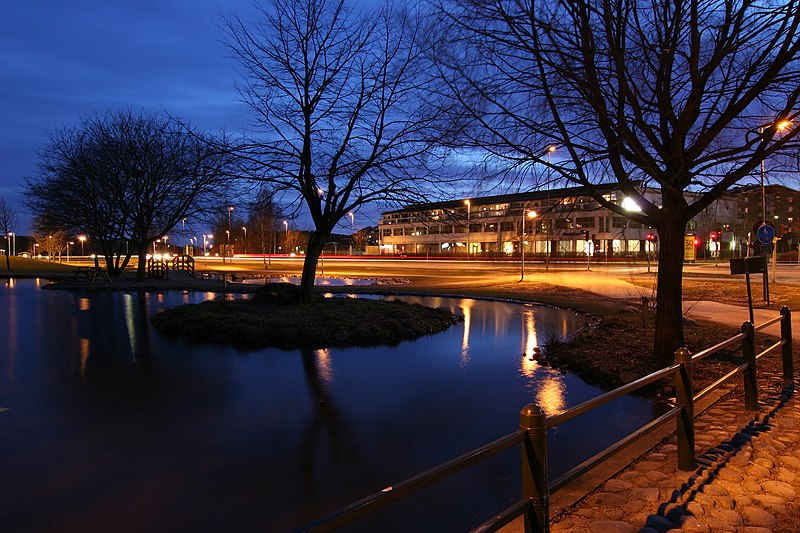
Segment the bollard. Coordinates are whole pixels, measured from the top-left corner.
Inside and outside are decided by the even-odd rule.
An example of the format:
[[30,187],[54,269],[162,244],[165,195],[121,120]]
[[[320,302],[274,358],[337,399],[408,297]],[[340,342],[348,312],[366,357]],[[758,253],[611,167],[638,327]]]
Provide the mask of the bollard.
[[744,337],[742,341],[742,348],[743,362],[748,365],[743,374],[744,379],[745,409],[749,411],[758,411],[758,396],[756,366],[756,358],[754,336],[754,328],[753,324],[749,322],[744,322],[741,327]]
[[527,431],[527,438],[521,443],[522,477],[523,498],[529,500],[531,504],[524,515],[525,533],[549,533],[549,496],[547,466],[547,445],[546,441],[547,433],[544,413],[536,404],[527,404],[520,413],[520,429]]
[[782,346],[782,354],[784,389],[794,390],[794,371],[793,366],[791,312],[788,307],[783,306],[779,312],[782,316],[781,327],[781,337],[784,343]]
[[678,468],[683,471],[690,471],[695,469],[694,401],[693,394],[692,354],[686,347],[682,347],[675,351],[675,363],[680,365],[676,372],[675,380],[676,388],[676,404],[683,408],[677,419]]

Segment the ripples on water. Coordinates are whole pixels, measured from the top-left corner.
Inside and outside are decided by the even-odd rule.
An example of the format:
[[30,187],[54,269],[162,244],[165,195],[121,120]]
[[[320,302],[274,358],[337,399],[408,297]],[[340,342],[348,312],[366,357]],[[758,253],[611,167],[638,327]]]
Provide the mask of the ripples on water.
[[[0,353],[0,406],[11,410],[0,413],[3,523],[10,530],[113,530],[117,531],[238,530],[282,531],[296,528],[349,503],[516,429],[520,407],[534,401],[551,415],[600,393],[574,376],[539,365],[533,351],[552,338],[565,338],[585,323],[584,318],[566,311],[531,305],[433,297],[402,297],[406,301],[451,308],[464,316],[464,322],[440,334],[390,347],[283,351],[271,348],[250,350],[164,339],[148,325],[157,309],[219,296],[211,292],[85,293],[40,290],[41,281],[10,281],[0,288],[0,320],[9,349]],[[409,531],[423,522],[428,529],[467,530],[511,503],[520,493],[518,450],[511,451],[360,524],[355,530]],[[653,413],[645,401],[625,397],[584,420],[559,427],[549,435],[553,477],[640,424]]]

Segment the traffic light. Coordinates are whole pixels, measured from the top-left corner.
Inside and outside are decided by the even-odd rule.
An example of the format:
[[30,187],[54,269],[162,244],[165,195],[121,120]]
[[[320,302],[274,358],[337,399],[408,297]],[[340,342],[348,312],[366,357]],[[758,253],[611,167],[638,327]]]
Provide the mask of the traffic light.
[[695,237],[694,242],[694,246],[697,247],[701,245],[701,240],[699,237]]
[[649,242],[657,242],[658,238],[656,234],[654,233],[648,233],[646,236],[646,240]]
[[711,242],[717,242],[718,238],[719,237],[717,232],[711,232],[709,236]]
[[582,232],[584,241],[588,241],[589,239],[589,231],[587,230],[583,230]]

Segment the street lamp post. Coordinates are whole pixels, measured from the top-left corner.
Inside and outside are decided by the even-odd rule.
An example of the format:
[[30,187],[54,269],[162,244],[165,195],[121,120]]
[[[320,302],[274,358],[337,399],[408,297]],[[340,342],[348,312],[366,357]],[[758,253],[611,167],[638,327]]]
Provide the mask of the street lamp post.
[[470,243],[471,209],[471,200],[464,200],[467,207],[467,260],[470,261]]
[[67,261],[69,264],[70,260],[70,246],[74,244],[74,242],[72,241],[68,241],[67,244]]
[[283,222],[285,229],[285,243],[284,245],[288,254],[288,222],[289,221],[285,220]]
[[[767,224],[766,202],[765,181],[765,159],[762,158],[760,166],[760,179],[761,193],[762,215],[761,224]],[[768,274],[766,268],[763,275],[764,300],[769,304]],[[782,131],[791,125],[791,121],[784,120],[773,124],[778,131]],[[776,248],[776,242],[773,241],[773,270],[772,281],[775,282],[776,265],[777,259]],[[762,125],[759,129],[759,133],[762,137],[766,128]]]
[[351,237],[349,255],[353,256],[353,241],[355,237],[354,236],[355,231],[354,230],[354,214],[353,212],[349,212],[348,214],[351,220]]
[[[523,205],[521,216],[521,231],[520,240],[521,262],[521,274],[520,281],[524,281],[525,267],[525,220],[526,216],[534,220],[537,215],[536,211],[530,211],[526,214],[525,210],[526,210],[525,206]],[[535,226],[534,228],[534,236],[535,234]],[[535,247],[535,241],[534,244]]]
[[81,256],[85,256],[84,243],[86,241],[87,237],[85,235],[81,235],[77,237],[81,244]]
[[[552,206],[549,205],[550,197],[551,167],[551,154],[556,151],[556,145],[549,145],[547,153],[547,184],[546,188],[547,192],[547,208],[552,210]],[[550,237],[552,233],[551,225],[552,221],[551,219],[547,224],[547,236],[545,250],[545,270],[549,273],[549,262],[551,251],[551,242]]]
[[247,228],[244,226],[242,227],[244,234],[243,253],[247,254]]
[[228,221],[228,225],[226,233],[226,243],[225,250],[223,250],[222,257],[223,265],[225,262],[225,257],[228,251],[230,244],[230,240],[231,218],[231,214],[233,210],[233,206],[229,206],[227,209]]

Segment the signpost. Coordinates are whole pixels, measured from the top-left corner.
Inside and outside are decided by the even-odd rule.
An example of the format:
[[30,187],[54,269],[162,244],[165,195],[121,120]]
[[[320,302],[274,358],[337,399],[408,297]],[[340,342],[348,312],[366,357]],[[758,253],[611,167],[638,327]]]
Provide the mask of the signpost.
[[745,274],[746,278],[746,283],[750,323],[754,324],[753,310],[750,277],[750,273],[764,273],[766,283],[766,257],[761,255],[744,258],[734,258],[730,259],[730,263],[731,275]]
[[[767,256],[773,253],[774,249],[775,235],[775,229],[771,222],[765,220],[760,223],[754,224],[753,230],[760,244],[759,250],[761,256]],[[764,299],[768,307],[770,304],[767,268],[763,269],[763,288]]]

